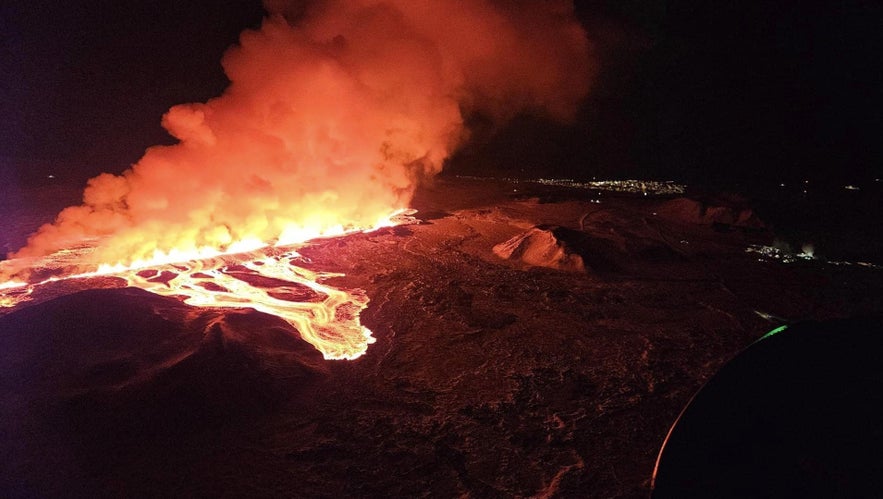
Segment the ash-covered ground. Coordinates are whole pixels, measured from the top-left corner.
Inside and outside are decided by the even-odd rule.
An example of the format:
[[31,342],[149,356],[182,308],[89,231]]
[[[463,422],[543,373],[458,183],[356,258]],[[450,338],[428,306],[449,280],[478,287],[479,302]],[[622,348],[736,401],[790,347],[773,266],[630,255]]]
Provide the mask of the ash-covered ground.
[[[316,269],[346,273],[331,284],[365,290],[371,301],[361,318],[378,340],[356,361],[326,361],[283,320],[253,311],[202,310],[136,289],[93,289],[49,299],[0,316],[0,392],[0,487],[6,497],[61,496],[438,497],[646,497],[655,459],[671,423],[696,390],[727,360],[781,322],[883,313],[883,281],[879,268],[798,259],[788,265],[745,249],[772,245],[777,234],[739,208],[705,205],[664,197],[608,193],[551,185],[443,177],[420,191],[413,204],[422,223],[323,241],[301,251]],[[493,248],[539,226],[538,242],[502,258]],[[95,279],[96,287],[114,287],[116,281]]]

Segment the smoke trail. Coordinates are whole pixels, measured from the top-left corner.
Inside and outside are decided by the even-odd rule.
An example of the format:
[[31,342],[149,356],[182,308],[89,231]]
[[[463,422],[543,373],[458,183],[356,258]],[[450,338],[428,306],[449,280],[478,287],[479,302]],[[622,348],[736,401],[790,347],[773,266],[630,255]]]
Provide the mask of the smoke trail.
[[521,112],[535,112],[567,120],[588,90],[590,78],[590,45],[568,1],[493,1],[333,0],[309,3],[266,0],[268,16],[259,30],[244,32],[221,62],[231,83],[224,94],[207,102],[174,106],[163,118],[163,125],[180,143],[150,148],[136,164],[119,176],[104,174],[89,180],[81,205],[64,209],[53,224],[43,225],[13,257],[44,256],[88,238],[102,238],[94,255],[97,264],[150,259],[156,252],[211,247],[223,250],[240,241],[280,242],[294,237],[305,229],[370,225],[397,208],[406,207],[420,178],[436,174],[449,154],[468,137],[463,124],[463,113],[477,111],[501,122]]

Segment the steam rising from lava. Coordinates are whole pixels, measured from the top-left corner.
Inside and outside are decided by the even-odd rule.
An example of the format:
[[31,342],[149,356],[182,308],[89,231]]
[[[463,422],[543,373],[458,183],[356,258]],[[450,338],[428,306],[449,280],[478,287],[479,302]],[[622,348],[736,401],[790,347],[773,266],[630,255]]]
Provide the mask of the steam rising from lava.
[[64,209],[53,224],[44,225],[0,272],[0,281],[27,278],[27,269],[13,264],[98,238],[92,264],[157,260],[173,251],[188,254],[206,248],[225,252],[266,244],[284,244],[342,228],[369,227],[407,205],[419,180],[439,172],[446,157],[469,136],[464,126],[464,113],[479,112],[501,122],[520,112],[539,112],[561,120],[569,118],[590,85],[590,49],[586,34],[573,15],[570,1],[495,1],[329,0],[303,6],[289,1],[266,0],[269,15],[259,30],[245,32],[221,61],[231,83],[223,95],[207,102],[174,106],[163,118],[163,125],[180,143],[149,148],[141,160],[121,175],[102,174],[89,181],[81,205]]

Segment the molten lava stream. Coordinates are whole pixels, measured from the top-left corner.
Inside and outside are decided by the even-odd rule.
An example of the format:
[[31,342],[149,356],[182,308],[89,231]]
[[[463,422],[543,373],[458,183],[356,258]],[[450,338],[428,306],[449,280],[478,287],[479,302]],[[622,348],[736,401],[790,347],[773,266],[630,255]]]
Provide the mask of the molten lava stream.
[[[13,308],[31,300],[33,291],[50,282],[75,280],[100,276],[115,276],[124,279],[127,284],[159,295],[177,298],[192,306],[205,307],[250,308],[279,317],[295,327],[304,340],[313,345],[327,359],[354,359],[364,354],[369,344],[375,341],[370,330],[361,325],[359,315],[370,300],[361,289],[343,290],[326,285],[322,281],[344,274],[312,271],[294,264],[300,257],[291,245],[286,249],[265,247],[248,253],[226,254],[179,263],[157,263],[153,265],[101,266],[98,271],[78,273],[70,272],[62,277],[52,277],[37,283],[13,281],[0,284],[0,307]],[[39,260],[30,262],[32,268],[45,269],[81,268],[78,260],[87,258],[93,248],[85,247],[74,250],[63,250]],[[382,219],[370,230],[341,230],[335,235],[339,237],[356,232],[366,232],[385,227],[415,223],[414,210],[400,210]],[[11,260],[3,263],[17,263]]]
[[325,279],[343,274],[311,271],[293,264],[301,256],[293,250],[279,255],[266,255],[259,252],[165,266],[144,270],[130,270],[119,274],[128,284],[160,295],[178,297],[189,305],[204,307],[250,308],[280,317],[296,328],[302,337],[320,351],[326,359],[354,359],[365,353],[369,344],[375,342],[370,330],[360,324],[359,314],[367,305],[369,299],[362,290],[342,290],[320,283]]

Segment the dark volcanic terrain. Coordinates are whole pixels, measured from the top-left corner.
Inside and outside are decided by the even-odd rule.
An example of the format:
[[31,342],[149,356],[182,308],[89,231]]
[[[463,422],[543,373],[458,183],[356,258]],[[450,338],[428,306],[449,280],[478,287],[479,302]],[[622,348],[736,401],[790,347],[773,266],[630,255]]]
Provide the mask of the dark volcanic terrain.
[[[645,497],[656,457],[668,429],[690,397],[727,360],[783,321],[880,314],[883,309],[883,282],[880,269],[810,260],[784,264],[745,251],[750,244],[771,244],[775,236],[766,228],[692,218],[668,199],[500,181],[442,178],[420,191],[413,204],[422,223],[321,241],[301,251],[316,269],[346,273],[331,284],[365,290],[372,301],[360,317],[378,340],[356,361],[326,361],[283,320],[253,311],[195,308],[136,289],[92,289],[72,293],[75,284],[58,284],[38,301],[0,317],[0,493],[5,497],[235,496],[260,497]],[[538,225],[541,240],[503,260],[492,248]],[[524,263],[561,262],[551,249],[580,264],[563,270]],[[84,281],[81,287],[120,285],[112,278]]]

